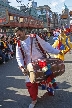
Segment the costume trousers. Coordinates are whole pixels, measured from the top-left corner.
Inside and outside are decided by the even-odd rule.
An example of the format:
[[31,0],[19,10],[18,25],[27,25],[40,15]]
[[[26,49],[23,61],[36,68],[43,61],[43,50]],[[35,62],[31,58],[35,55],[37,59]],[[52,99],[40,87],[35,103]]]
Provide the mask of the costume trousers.
[[37,99],[38,91],[38,84],[36,83],[27,82],[26,85],[31,98],[32,98],[33,102],[34,101]]

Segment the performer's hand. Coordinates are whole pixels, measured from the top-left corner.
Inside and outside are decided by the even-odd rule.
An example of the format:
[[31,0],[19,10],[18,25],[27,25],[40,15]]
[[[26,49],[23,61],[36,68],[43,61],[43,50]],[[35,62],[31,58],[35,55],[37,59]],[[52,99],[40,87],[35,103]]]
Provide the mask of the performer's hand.
[[21,68],[22,73],[24,73],[24,68]]
[[33,83],[35,82],[35,73],[31,71],[30,74],[30,82]]
[[23,67],[19,67],[24,75],[26,76],[27,74],[27,70]]
[[24,67],[22,66],[20,67],[19,65],[20,70],[23,71]]

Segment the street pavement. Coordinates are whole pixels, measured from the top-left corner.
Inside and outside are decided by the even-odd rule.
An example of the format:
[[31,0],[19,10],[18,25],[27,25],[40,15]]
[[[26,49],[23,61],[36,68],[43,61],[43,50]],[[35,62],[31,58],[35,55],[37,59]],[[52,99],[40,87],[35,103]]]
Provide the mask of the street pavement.
[[[29,94],[26,88],[25,84],[25,80],[24,80],[25,78],[22,73],[19,69],[15,58],[11,60],[7,63],[2,65],[0,65],[0,108],[28,108],[29,103],[30,105],[31,100],[29,96]],[[59,89],[57,90],[55,90],[55,96],[51,96],[51,97],[47,94],[46,90],[41,90],[41,88],[39,88],[38,101],[38,102],[35,108],[72,108],[72,54],[68,54],[70,53],[66,54],[65,59],[65,63],[66,69],[65,73],[61,76],[57,77],[56,80],[59,86]]]

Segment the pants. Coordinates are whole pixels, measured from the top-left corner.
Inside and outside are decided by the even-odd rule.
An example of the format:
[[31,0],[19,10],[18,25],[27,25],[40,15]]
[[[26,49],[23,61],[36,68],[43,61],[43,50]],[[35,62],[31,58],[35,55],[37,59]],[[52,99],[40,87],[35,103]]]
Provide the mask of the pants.
[[[37,83],[35,83],[27,82],[26,85],[27,88],[31,98],[32,98],[32,99],[34,102],[37,98],[38,92],[38,88],[39,84]],[[46,82],[42,82],[41,84],[49,84],[49,82],[51,82],[54,78],[53,74],[51,74],[51,76],[46,79]]]
[[31,98],[32,98],[33,101],[37,100],[38,90],[38,84],[36,83],[27,82],[26,85]]

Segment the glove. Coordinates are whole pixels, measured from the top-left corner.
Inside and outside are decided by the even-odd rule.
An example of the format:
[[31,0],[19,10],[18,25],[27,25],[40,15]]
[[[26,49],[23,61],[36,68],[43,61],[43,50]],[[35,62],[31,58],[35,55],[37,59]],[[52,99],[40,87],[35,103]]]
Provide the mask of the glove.
[[20,67],[19,67],[24,75],[26,76],[28,74],[26,69],[22,66]]
[[21,69],[22,73],[24,73],[24,68]]
[[36,82],[35,81],[35,75],[34,70],[32,64],[33,63],[29,63],[27,66],[27,70],[29,71],[30,81],[32,83]]
[[30,73],[30,82],[33,83],[35,82],[35,74],[32,70]]
[[29,63],[27,66],[27,69],[30,73],[30,71],[34,71],[32,64],[33,63]]

